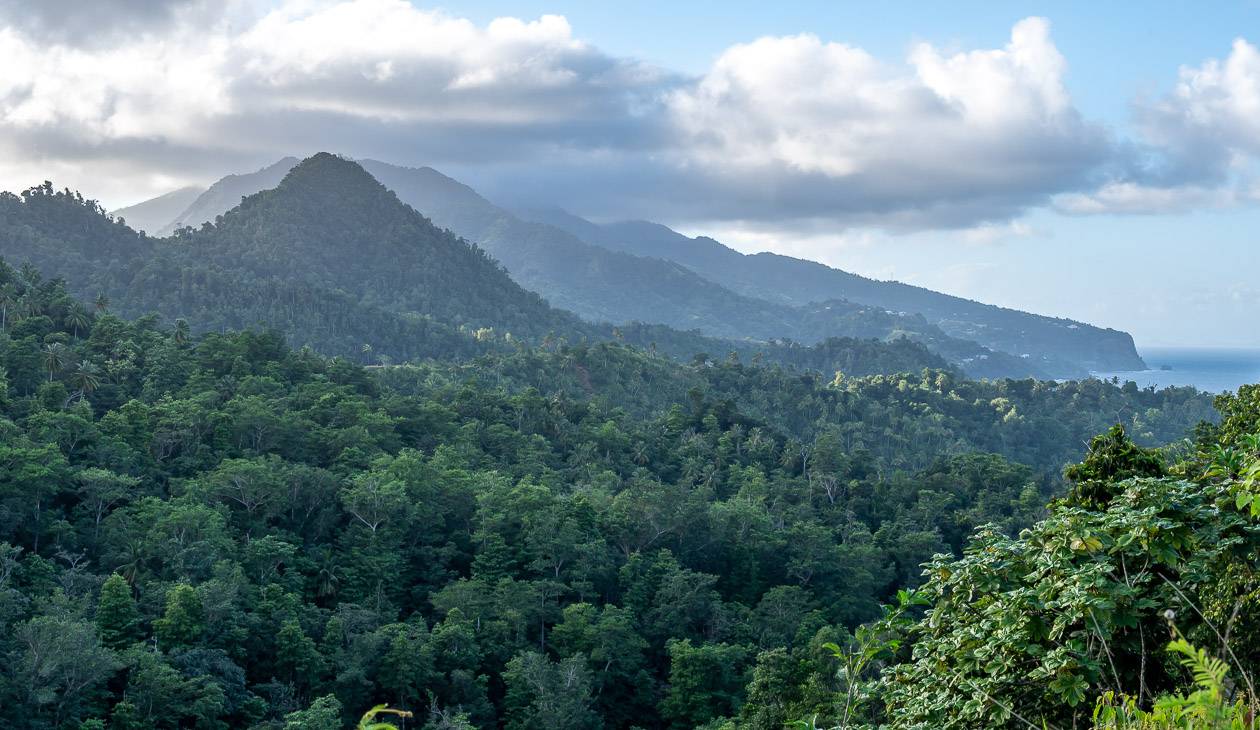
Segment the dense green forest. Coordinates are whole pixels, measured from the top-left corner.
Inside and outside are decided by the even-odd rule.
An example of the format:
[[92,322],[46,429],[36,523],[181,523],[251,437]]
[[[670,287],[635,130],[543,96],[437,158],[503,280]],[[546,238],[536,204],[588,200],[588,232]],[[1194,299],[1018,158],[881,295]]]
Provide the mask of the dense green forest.
[[[219,331],[153,316],[118,318],[104,299],[85,306],[58,280],[0,265],[0,713],[0,725],[17,728],[249,727],[323,730],[342,727],[379,702],[414,711],[411,726],[433,728],[779,728],[790,722],[907,727],[1007,727],[1015,713],[1055,728],[1088,721],[1097,697],[1128,713],[1124,697],[1171,702],[1191,682],[1165,649],[1170,619],[1195,645],[1218,650],[1210,626],[1231,626],[1240,664],[1218,694],[1229,695],[1256,662],[1255,523],[1246,473],[1259,448],[1260,388],[1212,403],[1193,389],[1146,390],[1104,382],[972,381],[940,366],[866,375],[871,357],[888,367],[915,363],[922,346],[835,340],[829,353],[782,343],[785,365],[734,350],[678,360],[649,347],[660,331],[633,328],[603,343],[550,338],[396,366],[366,353],[329,358],[271,331]],[[263,236],[252,213],[274,204],[277,193],[258,196],[215,227],[176,238],[219,262],[247,255],[215,231],[235,226],[261,243],[294,229],[278,223]],[[91,237],[100,218],[83,206],[84,246],[152,245],[119,225],[114,238]],[[303,269],[331,291],[340,261]],[[489,296],[463,312],[519,305]],[[813,359],[852,358],[848,375]]]

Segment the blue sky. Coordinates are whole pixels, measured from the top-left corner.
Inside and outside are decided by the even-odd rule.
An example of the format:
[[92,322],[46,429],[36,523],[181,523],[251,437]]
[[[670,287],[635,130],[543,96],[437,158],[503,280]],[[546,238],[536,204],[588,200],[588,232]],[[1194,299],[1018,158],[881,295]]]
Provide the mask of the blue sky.
[[[444,7],[483,22],[501,15],[563,13],[586,39],[613,53],[641,58],[692,73],[702,73],[728,45],[762,36],[807,33],[860,46],[886,59],[901,59],[918,40],[967,48],[1001,46],[1018,20],[1035,15],[1050,19],[1056,44],[1069,63],[1066,84],[1081,112],[1124,133],[1131,120],[1134,97],[1166,92],[1182,66],[1224,56],[1235,37],[1260,42],[1260,2],[1193,3],[1160,1],[1136,4],[1119,2],[994,3],[961,0],[947,3],[905,2],[800,2],[772,4],[758,2],[626,3],[596,2],[469,2]],[[1001,241],[988,245],[970,245],[938,233],[890,236],[859,246],[834,245],[786,250],[879,278],[895,278],[994,303],[1080,319],[1133,332],[1140,346],[1260,346],[1260,212],[1245,209],[1156,215],[1070,217],[1042,211],[1028,217],[1034,240]],[[760,239],[749,250],[767,247]]]
[[469,2],[436,5],[400,0],[49,0],[35,6],[0,6],[0,54],[10,62],[0,85],[0,188],[15,190],[49,177],[115,207],[267,164],[282,156],[323,150],[439,168],[506,205],[558,205],[595,219],[649,218],[750,251],[775,249],[880,278],[894,278],[981,300],[1126,329],[1143,345],[1260,346],[1260,252],[1253,234],[1260,226],[1260,3],[1033,3]]

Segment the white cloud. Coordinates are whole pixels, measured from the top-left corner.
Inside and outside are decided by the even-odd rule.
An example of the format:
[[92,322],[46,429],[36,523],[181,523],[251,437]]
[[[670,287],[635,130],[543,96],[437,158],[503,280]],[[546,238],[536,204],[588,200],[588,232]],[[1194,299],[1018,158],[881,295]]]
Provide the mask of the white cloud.
[[1145,113],[1144,131],[1153,143],[1175,148],[1188,139],[1211,139],[1222,146],[1238,152],[1260,155],[1260,49],[1240,37],[1234,41],[1231,52],[1224,62],[1211,58],[1197,67],[1184,67],[1180,70],[1178,83],[1169,95],[1150,106]]
[[[19,24],[0,14],[0,55],[6,66],[0,77],[0,153],[9,163],[0,166],[0,187],[14,189],[42,180],[51,171],[80,171],[56,182],[79,186],[95,196],[132,183],[133,198],[144,197],[156,169],[165,178],[205,179],[238,167],[265,163],[291,152],[306,154],[323,149],[416,162],[542,156],[540,149],[636,146],[651,129],[635,119],[635,96],[653,97],[672,76],[637,62],[608,57],[575,37],[565,18],[546,16],[530,21],[502,17],[482,27],[439,11],[420,10],[404,0],[287,1],[273,8],[248,0],[223,2],[165,2],[167,21],[114,37],[114,43],[81,42],[47,22]],[[122,168],[127,160],[135,168],[126,180],[91,174],[93,169]],[[120,9],[160,4],[158,0],[112,1]]]
[[1021,220],[1014,220],[1004,223],[986,223],[978,225],[960,232],[960,238],[966,243],[974,245],[990,245],[1015,239],[1031,237],[1037,233],[1032,226]]
[[1197,66],[1182,67],[1174,87],[1162,97],[1140,100],[1134,104],[1137,140],[1126,168],[1096,190],[1063,194],[1055,200],[1055,209],[1072,214],[1156,214],[1253,204],[1259,200],[1260,183],[1255,171],[1260,153],[1260,49],[1242,38],[1236,39],[1226,60],[1209,59]]
[[668,103],[683,155],[706,173],[748,181],[746,190],[730,190],[744,208],[764,201],[783,206],[786,192],[804,186],[815,190],[795,199],[801,218],[824,216],[904,226],[968,226],[987,218],[1005,218],[1064,190],[1078,189],[1111,152],[1106,131],[1081,119],[1062,83],[1065,61],[1050,39],[1048,21],[1031,17],[1016,24],[1006,47],[947,55],[927,43],[914,48],[905,65],[885,65],[861,49],[807,35],[762,39],[728,49],[696,85],[675,90]]
[[1047,204],[1068,213],[1164,211],[1253,201],[1259,188],[1246,173],[1260,149],[1260,51],[1240,39],[1227,59],[1185,69],[1170,94],[1138,107],[1139,142],[1120,145],[1104,128],[1081,117],[1063,83],[1066,65],[1043,18],[1022,19],[1002,47],[952,52],[920,43],[901,62],[881,60],[860,48],[807,35],[762,38],[730,47],[697,79],[605,53],[579,38],[564,17],[500,18],[483,25],[397,0],[105,0],[85,10],[66,0],[51,0],[27,13],[0,11],[0,188],[17,189],[49,177],[115,204],[131,203],[178,186],[320,150],[442,167],[495,195],[523,204],[562,204],[597,217],[651,217],[800,234],[873,227],[896,231],[949,228],[973,242],[1013,238],[1022,213]]
[[1198,185],[1162,186],[1145,185],[1133,182],[1110,182],[1093,191],[1084,193],[1068,193],[1055,197],[1054,208],[1060,212],[1075,215],[1106,214],[1169,214],[1205,208],[1222,208],[1235,204],[1239,197],[1230,190]]

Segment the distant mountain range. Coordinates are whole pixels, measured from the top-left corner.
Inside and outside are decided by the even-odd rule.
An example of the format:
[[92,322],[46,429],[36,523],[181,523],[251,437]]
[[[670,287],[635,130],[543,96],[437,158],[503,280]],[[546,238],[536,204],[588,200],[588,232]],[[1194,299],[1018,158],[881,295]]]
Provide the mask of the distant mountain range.
[[986,304],[893,281],[877,281],[810,261],[769,253],[744,255],[708,237],[690,238],[659,224],[641,221],[597,225],[559,209],[519,211],[521,217],[559,228],[602,247],[641,256],[652,256],[674,261],[745,295],[797,306],[839,297],[857,304],[879,307],[892,312],[919,313],[950,336],[971,340],[998,351],[1042,359],[1052,370],[1079,365],[1096,372],[1116,365],[1120,371],[1144,367],[1128,334],[1067,319],[1047,317]]
[[[543,296],[551,304],[590,321],[658,323],[719,338],[760,342],[790,340],[810,344],[832,337],[896,339],[902,335],[920,342],[973,376],[1077,377],[1096,370],[1130,370],[1144,367],[1130,336],[1123,332],[988,305],[895,282],[875,281],[814,262],[767,253],[746,256],[708,237],[689,238],[663,225],[639,221],[599,225],[558,209],[510,211],[493,204],[468,187],[430,168],[407,168],[367,159],[360,165],[404,201],[439,225],[478,245],[500,262],[520,285]],[[225,177],[193,199],[185,209],[160,226],[153,214],[167,196],[114,212],[130,222],[140,216],[158,235],[216,219],[249,194],[274,187],[299,160],[287,158],[256,172]]]
[[[83,196],[44,185],[18,196],[0,192],[0,257],[17,266],[32,265],[47,276],[63,277],[69,290],[84,300],[103,295],[117,311],[131,318],[153,313],[167,319],[188,318],[199,331],[267,326],[283,332],[293,344],[370,363],[431,358],[466,358],[517,347],[619,339],[669,357],[691,359],[696,355],[744,357],[829,373],[841,370],[855,375],[947,368],[949,364],[916,342],[832,338],[811,348],[795,344],[723,340],[656,324],[588,322],[518,285],[486,251],[431,223],[354,162],[324,152],[292,166],[275,187],[244,196],[236,206],[195,227],[181,225],[173,236],[158,238],[138,233]],[[207,205],[241,183],[239,176],[196,198],[190,206]],[[693,278],[682,266],[659,262]]]

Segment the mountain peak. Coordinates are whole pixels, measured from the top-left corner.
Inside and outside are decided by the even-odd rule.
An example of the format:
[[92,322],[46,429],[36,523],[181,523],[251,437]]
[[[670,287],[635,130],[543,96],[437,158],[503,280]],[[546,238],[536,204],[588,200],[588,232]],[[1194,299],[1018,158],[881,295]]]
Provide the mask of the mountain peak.
[[265,211],[305,227],[313,225],[330,225],[341,230],[354,226],[378,226],[407,217],[413,212],[357,162],[328,152],[320,152],[295,164],[273,189],[265,190],[245,197],[240,206],[226,214],[224,219]]
[[376,189],[387,192],[361,165],[349,159],[327,152],[319,152],[299,162],[291,168],[280,183],[279,188],[301,186],[319,190],[334,190],[338,186],[343,186],[343,192],[348,192],[360,187]]

